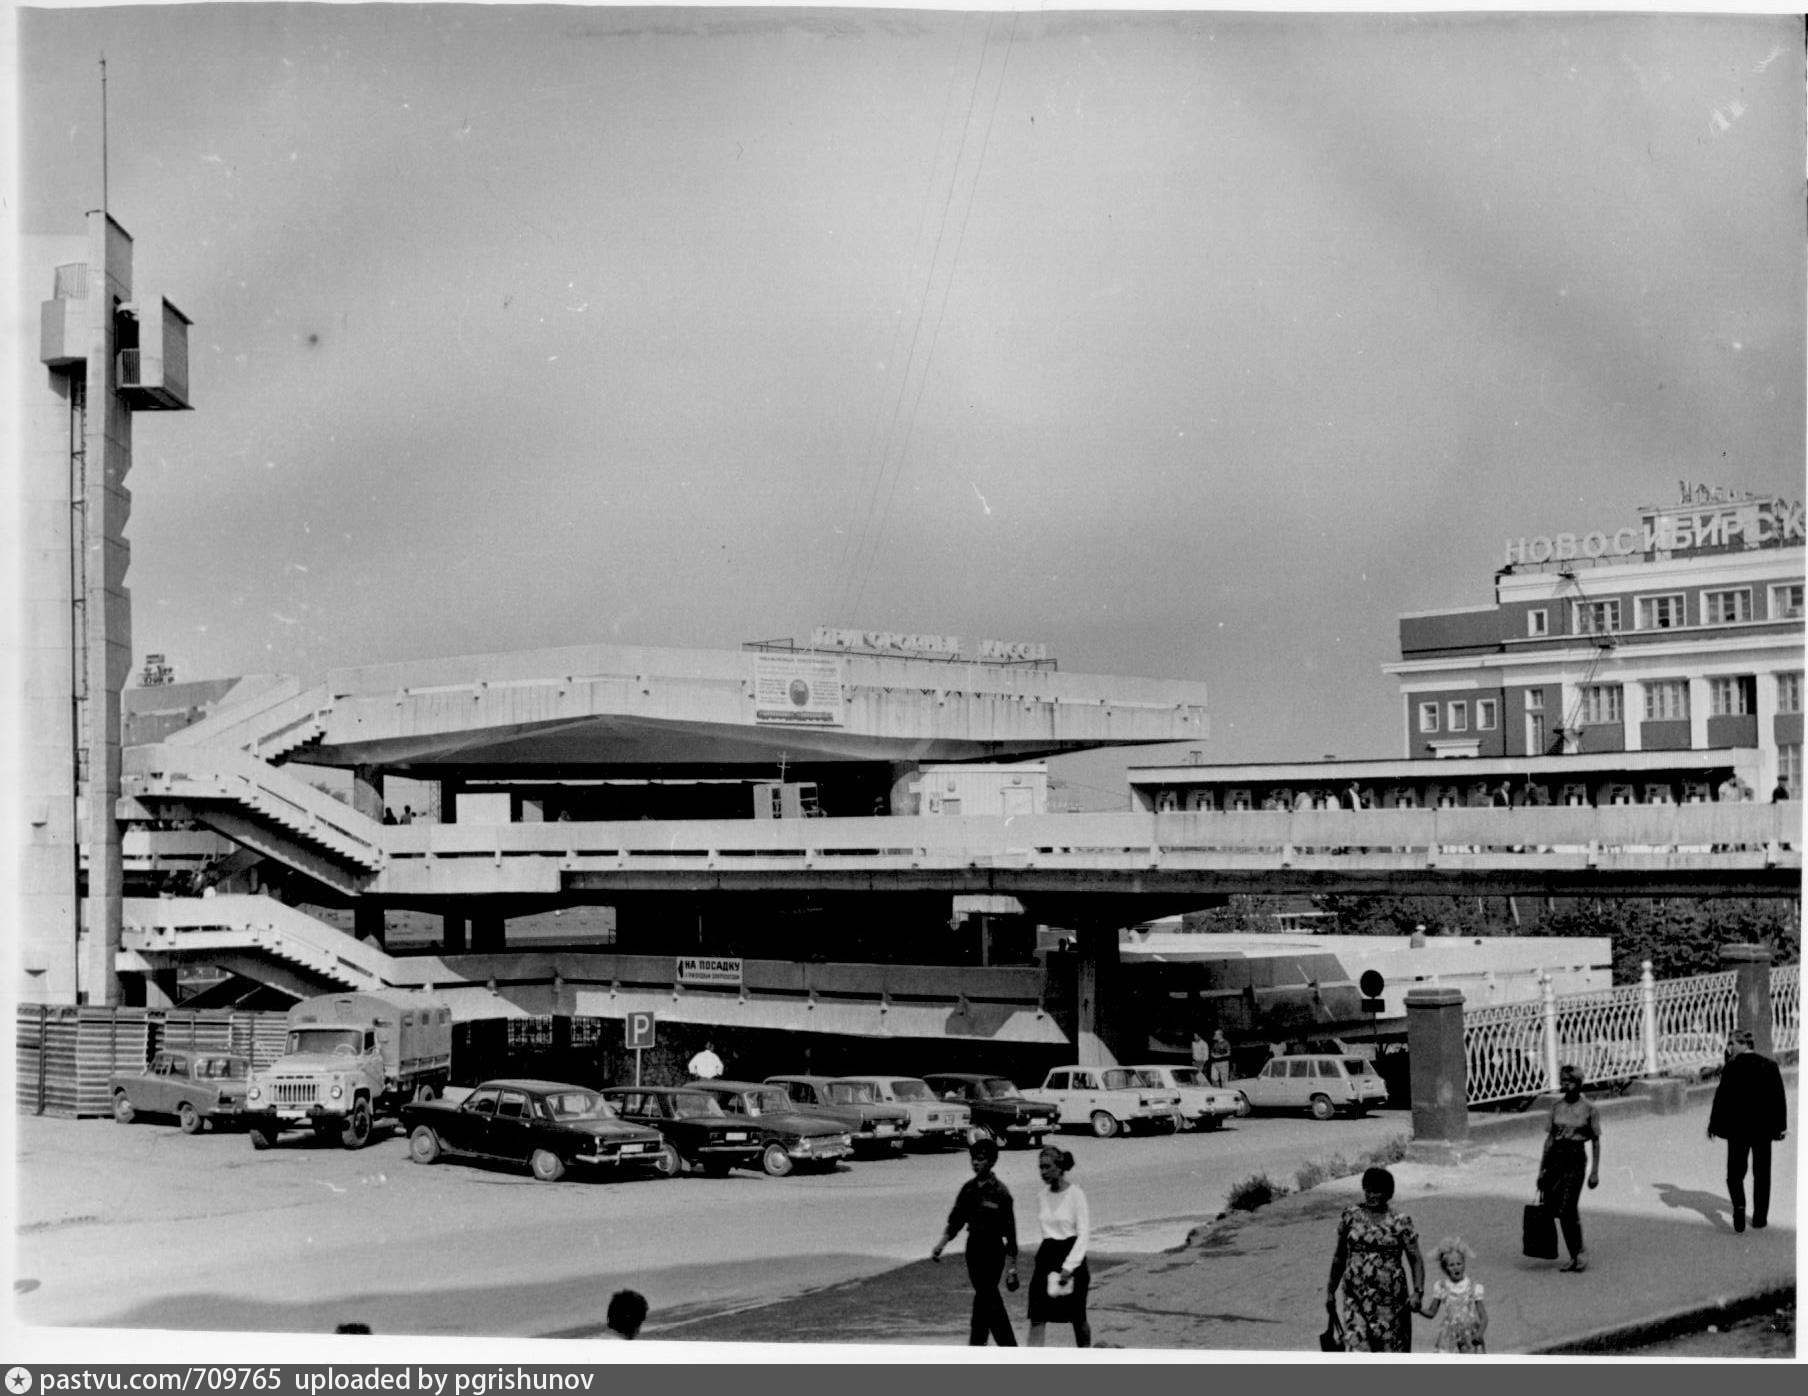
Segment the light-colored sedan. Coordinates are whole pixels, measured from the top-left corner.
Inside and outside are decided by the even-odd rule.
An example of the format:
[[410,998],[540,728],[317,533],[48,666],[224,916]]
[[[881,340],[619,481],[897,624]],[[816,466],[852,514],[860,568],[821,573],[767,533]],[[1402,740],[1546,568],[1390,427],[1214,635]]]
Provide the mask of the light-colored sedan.
[[1174,1131],[1178,1125],[1179,1093],[1162,1087],[1151,1075],[1133,1068],[1076,1066],[1050,1069],[1041,1087],[1023,1092],[1026,1099],[1052,1104],[1058,1109],[1057,1124],[1062,1127],[1087,1127],[1099,1138],[1111,1137],[1139,1125]]
[[1182,1128],[1208,1130],[1219,1129],[1225,1120],[1246,1112],[1248,1107],[1238,1092],[1230,1089],[1213,1086],[1199,1067],[1188,1065],[1149,1064],[1129,1068],[1151,1078],[1159,1085],[1176,1092],[1179,1098],[1178,1113]]
[[971,1110],[965,1105],[945,1101],[921,1078],[873,1075],[840,1077],[837,1082],[861,1084],[870,1087],[877,1101],[902,1107],[909,1113],[910,1121],[905,1136],[906,1141],[947,1146],[961,1146],[968,1142],[972,1125]]
[[1387,1100],[1387,1087],[1370,1063],[1362,1058],[1315,1054],[1283,1056],[1270,1059],[1256,1076],[1232,1081],[1231,1088],[1241,1091],[1255,1110],[1306,1110],[1317,1120],[1330,1120],[1339,1110],[1358,1115]]
[[123,1124],[145,1115],[173,1116],[184,1134],[198,1133],[210,1120],[218,1124],[235,1120],[244,1108],[249,1064],[245,1057],[223,1052],[164,1050],[142,1072],[114,1074],[109,1083],[113,1117]]

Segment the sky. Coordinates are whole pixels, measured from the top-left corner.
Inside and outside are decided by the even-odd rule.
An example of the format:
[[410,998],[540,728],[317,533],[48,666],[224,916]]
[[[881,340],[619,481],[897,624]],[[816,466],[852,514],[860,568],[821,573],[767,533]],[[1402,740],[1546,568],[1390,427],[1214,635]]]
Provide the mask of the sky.
[[[107,55],[110,210],[136,238],[136,279],[190,315],[193,412],[138,416],[131,525],[135,654],[166,652],[183,679],[589,643],[722,647],[834,625],[1047,643],[1065,670],[1204,680],[1214,762],[1399,756],[1398,615],[1488,602],[1506,538],[1622,527],[1688,479],[1799,497],[1804,475],[1803,43],[1799,16],[1102,13],[222,4],[19,12],[17,217],[23,233],[74,232],[99,200],[99,54]],[[1121,755],[1066,764],[1079,803],[1122,804]]]

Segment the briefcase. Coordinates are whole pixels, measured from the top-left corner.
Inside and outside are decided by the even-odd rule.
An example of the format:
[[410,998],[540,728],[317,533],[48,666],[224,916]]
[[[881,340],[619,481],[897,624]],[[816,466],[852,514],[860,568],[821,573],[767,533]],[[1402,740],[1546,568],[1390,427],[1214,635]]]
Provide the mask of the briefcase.
[[1541,1203],[1525,1205],[1522,1230],[1522,1253],[1529,1258],[1550,1260],[1558,1257],[1558,1235],[1555,1215],[1548,1206]]

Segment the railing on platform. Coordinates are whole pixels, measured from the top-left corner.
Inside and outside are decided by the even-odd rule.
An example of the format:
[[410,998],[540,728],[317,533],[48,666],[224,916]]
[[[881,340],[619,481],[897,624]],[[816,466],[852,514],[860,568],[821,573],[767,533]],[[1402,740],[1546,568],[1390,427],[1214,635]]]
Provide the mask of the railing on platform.
[[[1464,1012],[1467,1102],[1471,1106],[1521,1099],[1557,1089],[1559,1067],[1570,1064],[1582,1069],[1585,1085],[1618,1084],[1643,1076],[1670,1075],[1697,1078],[1722,1064],[1727,1036],[1738,1024],[1737,973],[1729,970],[1657,983],[1647,960],[1639,984],[1557,996],[1545,977],[1540,1001],[1492,1006]],[[1771,969],[1772,1045],[1778,1055],[1799,1050],[1800,965],[1785,965]]]

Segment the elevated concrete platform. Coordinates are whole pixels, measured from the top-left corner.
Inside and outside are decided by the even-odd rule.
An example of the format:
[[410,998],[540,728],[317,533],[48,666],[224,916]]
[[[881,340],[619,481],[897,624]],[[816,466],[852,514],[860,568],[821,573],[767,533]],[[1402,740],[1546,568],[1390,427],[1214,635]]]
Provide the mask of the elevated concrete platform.
[[225,744],[324,765],[372,765],[395,771],[560,768],[776,765],[782,751],[791,762],[896,762],[1023,759],[1104,746],[1201,740],[1209,736],[1204,683],[1071,673],[1006,664],[818,652],[587,646],[419,661],[331,671],[323,684],[304,687],[292,679],[259,681],[240,704],[229,699],[204,722],[169,739],[184,744]]

